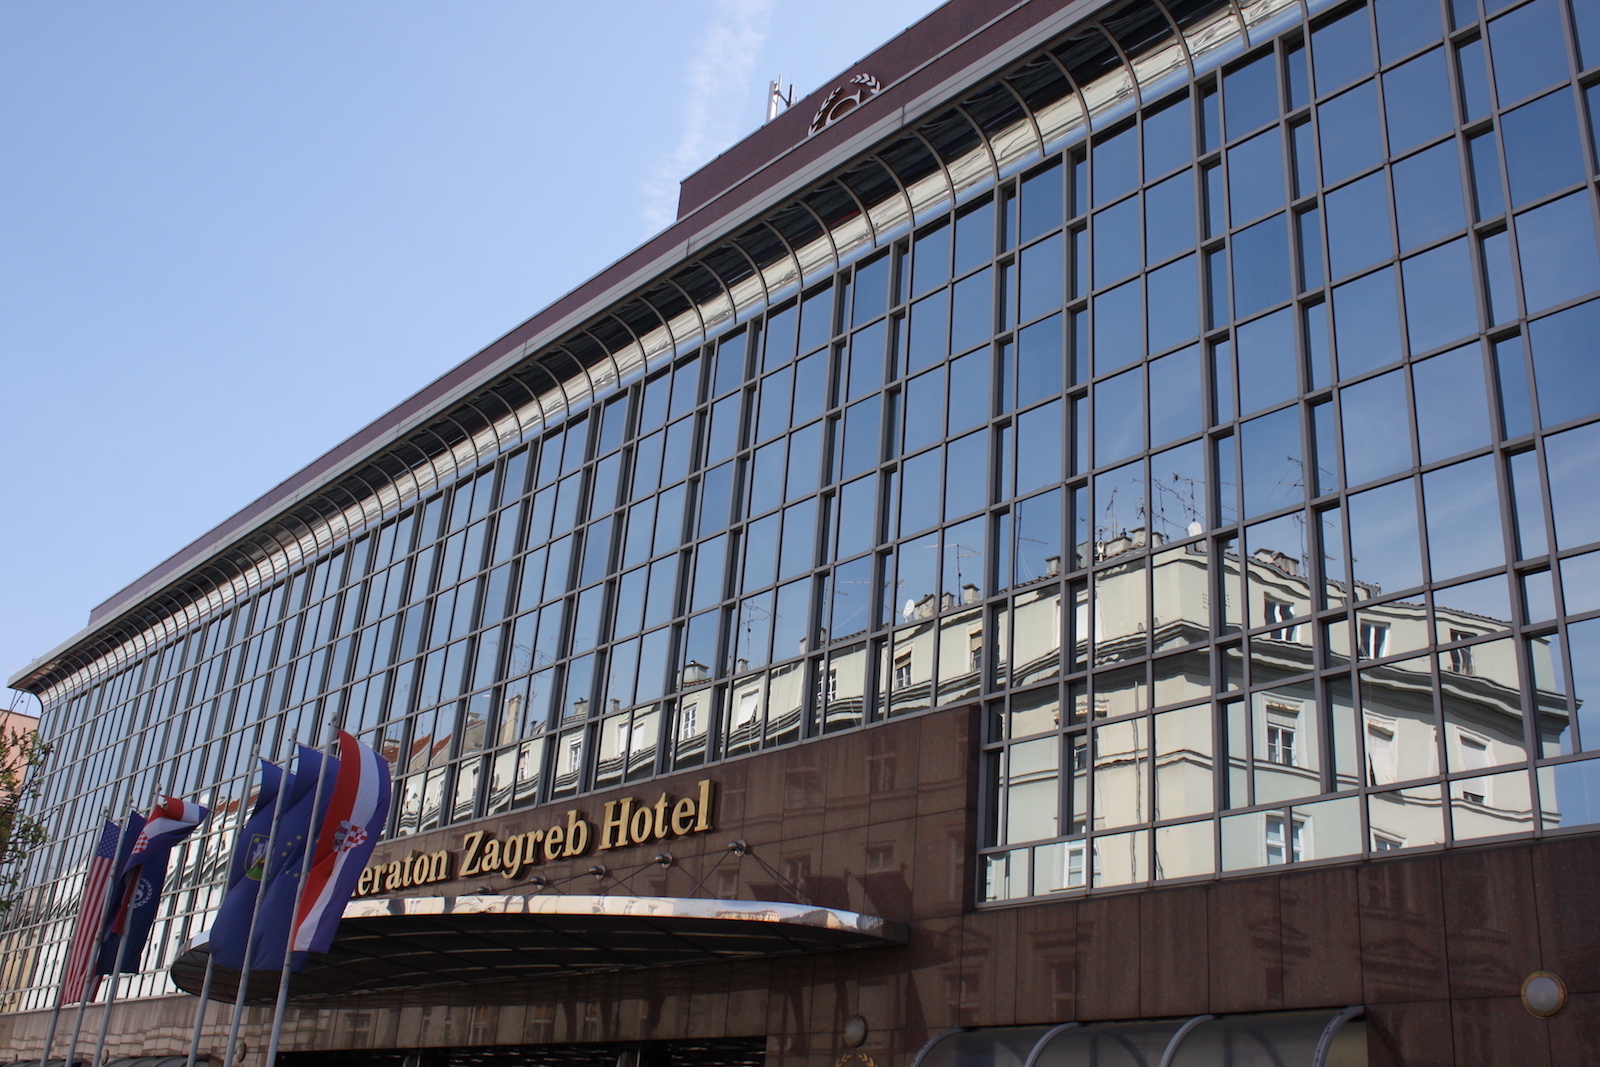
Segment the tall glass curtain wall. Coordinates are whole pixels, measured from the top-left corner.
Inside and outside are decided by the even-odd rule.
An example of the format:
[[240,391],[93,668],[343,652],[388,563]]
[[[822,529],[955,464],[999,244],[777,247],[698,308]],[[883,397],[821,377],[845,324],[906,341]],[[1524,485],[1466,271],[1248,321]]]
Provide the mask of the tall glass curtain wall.
[[[49,710],[62,748],[44,786],[63,833],[34,860],[33,891],[6,936],[10,1008],[47,1002],[106,782],[139,804],[158,786],[247,796],[254,753],[280,755],[339,721],[396,762],[395,834],[410,834],[939,707],[983,705],[982,899],[996,901],[1556,829],[1600,821],[1600,727],[1586,701],[1600,684],[1600,511],[1586,485],[1600,472],[1600,379],[1587,352],[1600,327],[1593,174],[1600,29],[1594,8],[1550,0],[1478,10],[1474,0],[1382,0],[1290,18],[1277,38],[1108,121],[939,216],[608,399]],[[183,853],[135,994],[160,992],[178,940],[206,925],[241,806],[235,799]],[[1073,49],[1122,62],[1088,30],[1061,63],[1091,85]]]
[[[1065,440],[1066,487],[1016,501],[992,519],[1000,577],[1014,592],[986,615],[999,696],[986,703],[983,899],[1001,900],[1520,835],[1600,821],[1600,722],[1591,708],[1600,660],[1600,511],[1591,488],[1600,468],[1600,380],[1595,369],[1600,310],[1592,173],[1600,89],[1576,74],[1600,63],[1600,8],[1581,3],[1376,2],[1323,15],[1064,160],[1066,227],[1035,245],[1029,205],[1035,176],[1021,181],[1020,328],[994,345],[997,382],[1017,390],[1015,415],[992,430],[1002,498],[1056,482],[1054,441]],[[1024,396],[1034,329],[1068,337],[1065,398]],[[1029,276],[1035,258],[1067,273],[1067,318],[1037,318]],[[906,386],[907,428],[916,423],[914,383]]]

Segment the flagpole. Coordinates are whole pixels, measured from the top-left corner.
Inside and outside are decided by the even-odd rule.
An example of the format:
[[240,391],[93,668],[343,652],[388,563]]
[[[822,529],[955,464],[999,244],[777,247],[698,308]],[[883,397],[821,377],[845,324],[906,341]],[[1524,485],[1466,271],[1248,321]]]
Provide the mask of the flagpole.
[[202,1037],[206,1010],[213,981],[215,959],[208,954],[207,964],[197,1006],[191,1040],[191,1046],[186,1061],[185,1067],[195,1067],[199,1042]]
[[[58,986],[55,1004],[52,1010],[38,1067],[47,1067],[48,1056],[54,1042],[62,1010],[73,938],[69,937]],[[90,863],[92,864],[95,851],[98,847],[100,838],[96,837],[90,853]],[[103,812],[103,822],[109,822],[109,805]],[[80,924],[82,908],[80,903]],[[83,933],[87,937],[87,929]],[[60,871],[58,866],[57,875]]]
[[[69,938],[66,946],[67,954],[64,960],[59,981],[56,1002],[52,1011],[40,1060],[39,1067],[47,1067],[47,1061],[57,1033],[61,1013],[64,1006],[65,987],[67,983],[73,944],[79,931],[75,928],[73,937]],[[102,811],[102,835],[104,824],[111,822],[112,807],[108,804]],[[95,854],[102,838],[97,835],[89,854],[90,868],[94,862]],[[85,938],[89,936],[89,929],[85,927],[82,931]],[[83,922],[81,904],[79,924]],[[86,889],[88,876],[86,871]]]
[[[111,983],[106,1000],[95,1053],[90,1067],[101,1067],[113,1009],[117,999],[122,969],[125,964],[126,951],[130,940],[126,930],[120,937],[115,961],[111,975]],[[159,807],[160,801],[158,792],[154,804]],[[137,877],[133,885],[136,890],[138,882]],[[73,1067],[70,1062],[63,1067]],[[108,901],[112,895],[108,893]],[[142,874],[142,864],[139,872]]]
[[[285,772],[274,800],[274,810],[263,857],[262,879],[253,902],[250,920],[247,930],[245,949],[231,1017],[227,1046],[224,1056],[224,1067],[233,1067],[245,1004],[245,999],[252,970],[255,928],[268,883],[267,874],[275,848],[289,784],[286,758]],[[293,731],[290,738],[290,759],[295,758],[295,749],[298,744],[298,731]]]
[[328,765],[332,757],[324,753],[319,767],[300,878],[297,884],[286,943],[268,1048],[264,1064],[268,1067],[274,1067],[281,1040],[281,1033],[286,1009],[289,981],[297,931],[296,922],[307,879],[311,868],[317,840],[320,836],[321,821],[327,815],[321,792]]
[[[201,1039],[213,981],[215,965],[215,956],[208,950],[206,968],[196,1010],[190,1048],[186,1061],[185,1067],[195,1067],[198,1053],[198,1045]],[[247,787],[240,807],[241,823],[248,823],[249,816],[244,814],[244,807],[250,795]],[[260,739],[254,752],[256,773],[260,772]],[[266,780],[263,775],[259,786],[264,786]],[[72,1067],[69,1063],[63,1067]]]
[[[64,1063],[65,1067],[73,1067],[88,1004],[92,997],[87,988],[90,975],[86,977],[85,991],[79,1002],[72,1035]],[[103,934],[106,920],[110,913],[110,907],[113,896],[109,880],[107,890],[102,901],[98,923],[93,929],[98,941]],[[117,853],[119,856],[130,820],[125,818],[119,830]],[[99,954],[97,949],[93,955],[92,968],[97,968]],[[125,793],[131,793],[131,777],[125,789]],[[128,797],[124,796],[120,806],[126,806]],[[108,875],[108,879],[115,877],[117,872],[113,871]],[[114,800],[113,811],[119,805]]]

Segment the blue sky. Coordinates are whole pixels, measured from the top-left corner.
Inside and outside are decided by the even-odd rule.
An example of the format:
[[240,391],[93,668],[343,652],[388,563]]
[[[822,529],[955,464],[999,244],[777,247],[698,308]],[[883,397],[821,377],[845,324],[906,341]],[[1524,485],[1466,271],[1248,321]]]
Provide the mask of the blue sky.
[[0,507],[0,669],[9,675],[84,627],[90,608],[397,402],[634,247],[671,217],[679,178],[759,125],[768,80],[780,74],[803,95],[938,5],[932,0],[619,0],[593,5],[468,0],[238,4],[71,2],[0,5]]

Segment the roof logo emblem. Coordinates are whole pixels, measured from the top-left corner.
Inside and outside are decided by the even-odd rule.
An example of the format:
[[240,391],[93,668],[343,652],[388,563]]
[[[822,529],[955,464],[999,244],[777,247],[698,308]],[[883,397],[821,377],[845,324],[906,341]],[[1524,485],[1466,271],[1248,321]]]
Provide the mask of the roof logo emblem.
[[824,100],[809,127],[809,136],[820,132],[854,110],[881,91],[882,85],[874,75],[862,73],[852,77],[842,86],[834,88]]

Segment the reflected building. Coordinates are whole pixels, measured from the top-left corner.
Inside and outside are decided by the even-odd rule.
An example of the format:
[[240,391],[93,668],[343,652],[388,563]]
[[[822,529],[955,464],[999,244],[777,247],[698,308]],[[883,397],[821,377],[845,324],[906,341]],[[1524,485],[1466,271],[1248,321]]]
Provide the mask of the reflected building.
[[[252,795],[252,766],[335,721],[378,746],[395,766],[395,806],[379,855],[396,873],[371,893],[399,912],[487,894],[525,911],[614,895],[640,914],[738,900],[780,923],[793,907],[854,936],[872,916],[905,926],[906,944],[785,962],[758,936],[739,965],[700,946],[701,972],[602,939],[566,980],[443,964],[329,1001],[305,994],[293,1055],[418,1055],[446,1062],[619,1062],[618,1057],[904,1066],[948,1057],[1071,1063],[1097,1042],[1131,1042],[1172,1064],[1251,1034],[1261,1062],[1295,1062],[1304,1035],[1360,1035],[1376,1063],[1469,1058],[1467,1044],[1527,1043],[1521,982],[1537,971],[1586,982],[1584,908],[1600,811],[1600,504],[1600,399],[1590,347],[1600,332],[1600,250],[1595,237],[1600,17],[1578,0],[1125,0],[1070,5],[953,0],[685,180],[677,223],[96,609],[87,629],[11,679],[45,704],[44,811],[53,829],[4,928],[3,1033],[21,1050],[38,1047],[101,808],[176,781],[222,813],[180,851],[157,931],[113,1028],[127,1054],[162,1052],[140,1036],[174,1010],[220,896],[221,861]],[[1579,1046],[1578,1002],[1537,1030],[1551,1049]],[[404,885],[413,852],[461,865],[428,885]],[[1499,998],[1479,1033],[1438,1021]],[[419,1004],[429,1019],[465,1007],[470,1024],[402,1024]],[[821,951],[789,927],[784,951]]]

